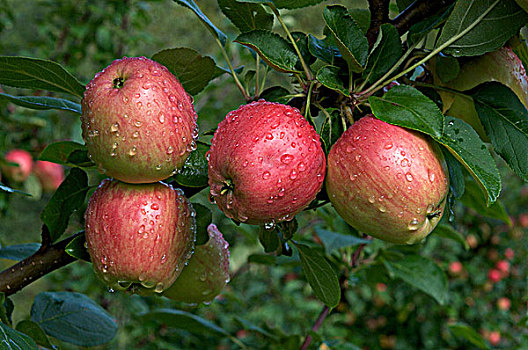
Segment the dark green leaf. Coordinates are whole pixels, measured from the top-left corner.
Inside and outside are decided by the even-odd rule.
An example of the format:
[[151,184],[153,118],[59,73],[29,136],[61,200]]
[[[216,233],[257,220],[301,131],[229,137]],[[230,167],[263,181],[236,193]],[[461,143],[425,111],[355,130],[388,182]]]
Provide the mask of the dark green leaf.
[[48,145],[41,153],[39,157],[39,160],[49,161],[55,163],[70,166],[89,167],[93,167],[94,163],[88,158],[88,152],[85,145],[71,141],[60,141]]
[[433,297],[439,304],[443,305],[447,301],[448,289],[447,279],[441,268],[433,261],[427,258],[417,255],[406,255],[403,259],[395,261],[385,260],[385,265],[390,275],[399,278],[429,295]]
[[368,9],[356,8],[351,8],[353,9],[349,9],[349,14],[360,28],[365,35],[368,31],[368,29],[370,25],[371,18],[371,14],[369,10]]
[[438,76],[442,82],[446,83],[456,78],[460,71],[460,66],[457,59],[453,57],[448,56],[444,56],[438,55],[440,56],[436,56],[436,63],[435,61],[436,72]]
[[208,233],[207,228],[212,222],[212,213],[210,209],[201,204],[197,203],[191,203],[196,213],[195,220],[196,218],[196,239],[195,244],[200,245],[204,244],[208,241],[209,237]]
[[112,316],[109,314],[100,306],[83,294],[70,292],[43,292],[36,296],[31,309],[31,320],[35,322],[49,335],[66,342],[85,347],[101,345],[107,343],[115,336],[117,329],[117,325]]
[[[292,32],[291,34],[300,53],[303,59],[308,66],[315,62],[316,58],[313,56],[311,54],[308,47],[308,34],[301,32]],[[295,69],[302,70],[302,65],[299,60]]]
[[448,116],[444,135],[437,141],[443,144],[455,157],[460,162],[461,162],[470,173],[478,182],[483,191],[487,193],[487,203],[488,205],[495,201],[500,193],[501,187],[501,179],[495,162],[485,145],[481,140],[475,130],[468,124],[460,119]]
[[202,335],[206,332],[216,333],[225,336],[229,336],[228,332],[210,321],[188,312],[174,309],[158,309],[142,315],[140,317],[144,320],[150,320],[159,322],[165,324],[166,326],[185,330],[197,335]]
[[215,26],[210,20],[201,10],[196,3],[192,0],[172,0],[180,5],[188,8],[192,10],[204,24],[215,37],[220,41],[223,46],[225,46],[226,40],[226,35]]
[[68,175],[55,192],[40,215],[41,219],[48,228],[50,233],[52,242],[56,241],[64,232],[68,224],[69,218],[73,212],[83,205],[87,191],[89,190],[87,174],[83,170],[76,168],[72,168]]
[[261,98],[267,101],[273,102],[277,102],[285,104],[289,101],[288,95],[290,95],[290,92],[285,88],[281,86],[274,86],[264,90],[260,95],[260,99]]
[[216,65],[213,59],[209,57],[200,55],[197,51],[189,48],[174,48],[160,51],[153,55],[152,59],[162,64],[168,68],[170,72],[175,75],[189,94],[195,95],[202,91],[215,76],[216,70]]
[[440,26],[446,19],[451,12],[451,10],[454,5],[454,2],[444,10],[444,11],[432,16],[424,18],[424,19],[412,25],[409,29],[407,37],[407,43],[409,47],[414,44],[420,40],[428,33],[432,30]]
[[55,109],[69,111],[79,114],[81,114],[81,105],[77,103],[65,99],[43,96],[14,96],[4,93],[0,93],[0,98],[26,108],[40,110]]
[[317,297],[326,305],[329,307],[336,307],[341,297],[341,293],[338,278],[335,272],[322,253],[315,248],[311,248],[302,244],[295,244],[298,250],[304,273],[309,283]]
[[28,336],[9,327],[5,323],[0,322],[0,345],[2,350],[38,350],[37,344]]
[[242,32],[246,32],[257,29],[264,29],[271,30],[273,25],[274,18],[272,14],[267,13],[261,4],[240,3],[235,0],[217,0],[218,4],[221,10],[228,19]]
[[205,154],[208,152],[210,147],[208,144],[201,142],[197,142],[197,147],[189,156],[181,169],[174,176],[175,181],[179,184],[186,187],[202,187],[208,185],[208,162]]
[[321,130],[320,135],[323,140],[326,147],[326,153],[328,153],[333,145],[339,138],[345,130],[345,125],[338,109],[326,109],[327,114],[328,113],[327,117],[323,123]]
[[317,73],[316,79],[329,89],[334,90],[340,93],[345,96],[349,95],[348,89],[345,87],[346,83],[343,78],[340,74],[341,69],[339,67],[328,65],[321,67]]
[[446,148],[442,148],[443,153],[448,167],[449,175],[449,185],[452,192],[455,198],[460,198],[463,194],[465,190],[465,179],[463,169],[460,163]]
[[485,196],[476,183],[472,181],[468,181],[466,184],[466,189],[463,196],[461,198],[461,202],[466,206],[474,209],[481,215],[492,218],[500,220],[511,226],[511,221],[509,216],[506,211],[502,203],[498,200],[489,205],[487,205]]
[[235,40],[235,41],[256,51],[266,63],[276,70],[283,72],[300,72],[296,67],[298,60],[298,58],[291,44],[279,35],[265,30],[255,30],[250,32],[240,34]]
[[367,60],[369,47],[367,39],[359,27],[349,15],[345,7],[337,5],[328,6],[324,9],[323,16],[326,24],[334,36],[336,43],[343,57],[347,62],[351,72],[361,72]]
[[477,112],[487,133],[494,147],[494,149],[523,180],[528,181],[528,112],[525,107],[519,100],[515,93],[507,87],[497,82],[489,82],[478,86],[470,92],[473,98]]
[[315,230],[316,233],[322,241],[326,251],[326,253],[330,254],[336,251],[341,248],[363,244],[368,244],[372,241],[363,239],[350,235],[343,234],[323,229],[319,227],[316,227]]
[[490,349],[481,335],[471,327],[465,324],[461,323],[456,323],[448,325],[449,328],[455,337],[461,338],[466,340],[472,344],[480,349]]
[[0,84],[3,84],[19,88],[38,89],[67,93],[75,96],[82,97],[86,88],[80,82],[57,63],[51,61],[24,57],[4,56],[0,56]]
[[262,225],[259,229],[259,240],[263,247],[265,252],[268,253],[275,252],[279,248],[280,244],[280,239],[278,235],[278,230],[275,228],[267,229]]
[[399,85],[393,87],[381,97],[371,96],[369,99],[373,114],[378,118],[388,123],[420,131],[438,139],[443,134],[444,126],[444,116],[436,104],[431,100],[416,89],[410,86],[404,85]]
[[36,323],[29,320],[24,320],[19,322],[16,326],[16,330],[30,336],[37,344],[52,350],[54,347],[50,342],[47,336],[40,326]]
[[303,7],[315,5],[319,3],[323,2],[323,0],[274,0],[274,2],[277,8],[283,8],[288,9],[301,8]]
[[376,81],[380,78],[396,64],[402,54],[402,47],[399,34],[396,28],[390,24],[383,24],[380,28],[379,38],[378,39],[379,43],[378,44],[370,55],[363,76],[367,81],[371,83]]
[[487,52],[493,51],[503,46],[505,42],[518,32],[520,28],[528,22],[528,14],[517,5],[514,0],[470,0],[466,1],[457,1],[453,9],[444,26],[440,36],[435,47],[440,47],[457,35],[469,28],[469,31],[457,40],[450,44],[444,51],[454,56],[472,56],[481,55]]
[[401,12],[404,10],[413,3],[416,1],[414,0],[396,0],[397,5],[400,12]]
[[86,240],[84,234],[80,234],[72,240],[65,248],[65,252],[72,257],[90,262],[91,260],[90,256],[86,247]]
[[27,257],[34,254],[40,247],[40,244],[36,243],[27,243],[25,244],[11,245],[0,248],[0,258],[18,261],[22,260]]
[[5,294],[1,292],[0,293],[0,322],[2,322],[6,324],[10,324],[10,321],[8,315],[6,306],[4,304],[6,300]]
[[328,38],[322,39],[317,38],[311,34],[309,34],[308,47],[311,54],[315,57],[327,63],[332,65],[337,57],[341,57],[341,55],[338,48],[333,45],[333,41]]
[[433,230],[431,234],[437,235],[437,236],[449,239],[461,244],[464,248],[466,250],[470,249],[469,245],[463,235],[454,229],[451,225],[443,224],[438,224],[436,228]]
[[263,254],[252,254],[248,256],[247,260],[249,263],[253,263],[267,265],[275,265],[277,264],[277,260],[276,256]]
[[273,340],[277,340],[277,336],[267,331],[262,328],[255,325],[249,321],[245,320],[238,316],[235,316],[234,319],[241,327],[242,328],[249,331],[256,332],[268,338],[272,338]]

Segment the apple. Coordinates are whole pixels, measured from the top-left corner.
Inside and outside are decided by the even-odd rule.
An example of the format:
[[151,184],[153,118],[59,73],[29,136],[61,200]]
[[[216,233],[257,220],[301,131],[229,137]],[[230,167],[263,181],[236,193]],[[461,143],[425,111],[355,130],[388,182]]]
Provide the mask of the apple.
[[240,222],[251,224],[266,224],[270,226],[277,222],[292,220],[295,215],[308,206],[320,190],[324,181],[325,169],[325,156],[321,146],[319,136],[298,110],[290,106],[260,100],[231,111],[219,125],[214,135],[208,156],[209,166],[209,181],[211,198],[226,216]]
[[520,213],[518,217],[518,221],[519,225],[523,228],[528,228],[528,213]]
[[206,303],[212,301],[221,291],[229,280],[229,255],[228,244],[224,239],[222,234],[214,224],[210,224],[207,229],[209,235],[209,239],[205,245],[196,245],[194,253],[173,285],[165,291],[163,295],[171,299],[191,304]]
[[368,115],[362,118],[345,131],[330,150],[328,157],[328,169],[326,187],[330,200],[337,211],[346,222],[360,231],[386,241],[399,244],[411,244],[419,242],[433,230],[443,215],[448,191],[448,182],[447,167],[442,153],[438,146],[423,134],[387,123]]
[[513,260],[515,256],[515,253],[513,249],[511,248],[506,248],[505,252],[504,253],[505,257],[510,260]]
[[500,271],[503,277],[507,276],[509,274],[510,270],[510,264],[508,261],[504,260],[501,260],[497,262],[495,268]]
[[487,339],[492,346],[495,346],[499,344],[501,340],[501,335],[499,331],[490,331],[487,335]]
[[461,262],[457,261],[454,261],[449,264],[449,272],[454,275],[457,275],[461,273],[463,269],[463,266]]
[[497,300],[497,307],[501,310],[506,311],[510,309],[511,305],[511,303],[510,299],[505,297],[502,297]]
[[31,173],[33,166],[33,161],[32,157],[30,153],[24,150],[20,149],[13,149],[5,154],[4,158],[5,162],[10,163],[14,163],[18,164],[18,166],[2,163],[2,171],[6,179],[10,181],[17,182],[22,182],[26,180]]
[[497,283],[498,282],[502,279],[502,272],[496,269],[490,269],[488,272],[488,280],[493,283]]
[[85,229],[87,246],[96,275],[110,287],[115,290],[127,290],[134,293],[147,294],[154,292],[160,293],[174,282],[181,272],[185,263],[192,253],[195,237],[195,215],[192,206],[181,190],[160,182],[149,184],[128,184],[116,180],[104,179],[90,198],[85,215]]
[[150,183],[165,179],[182,167],[190,152],[197,147],[194,140],[197,136],[197,117],[190,97],[175,76],[170,73],[165,66],[144,57],[125,58],[115,61],[101,72],[97,74],[87,86],[82,101],[82,131],[90,157],[95,163],[100,171],[109,176],[128,183]]
[[46,161],[41,161],[39,160],[34,163],[33,172],[38,179],[44,192],[52,192],[56,190],[65,178],[64,171],[63,167],[59,164],[54,163]]

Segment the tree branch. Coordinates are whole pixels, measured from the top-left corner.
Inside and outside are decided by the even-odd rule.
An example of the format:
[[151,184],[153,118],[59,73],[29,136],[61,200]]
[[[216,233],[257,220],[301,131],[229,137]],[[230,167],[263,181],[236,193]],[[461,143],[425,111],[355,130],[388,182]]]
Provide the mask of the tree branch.
[[436,13],[440,10],[450,5],[456,1],[454,0],[439,0],[435,1],[423,0],[417,0],[407,8],[403,11],[395,18],[389,23],[393,24],[401,35],[408,31],[411,26],[419,21]]
[[384,23],[390,22],[388,17],[389,11],[389,6],[390,0],[369,0],[369,8],[371,15],[370,25],[367,34],[367,38],[371,49],[374,44],[378,35],[380,26]]
[[[315,322],[311,329],[315,333],[321,326],[328,315],[330,311],[329,307],[325,305]],[[308,348],[312,340],[312,336],[308,334],[305,339],[300,349],[303,350],[309,349]]]
[[37,252],[0,273],[0,291],[7,296],[14,294],[26,286],[45,275],[59,268],[69,264],[77,260],[65,252],[65,247],[74,239],[83,233],[78,233],[67,238],[53,245],[42,246]]

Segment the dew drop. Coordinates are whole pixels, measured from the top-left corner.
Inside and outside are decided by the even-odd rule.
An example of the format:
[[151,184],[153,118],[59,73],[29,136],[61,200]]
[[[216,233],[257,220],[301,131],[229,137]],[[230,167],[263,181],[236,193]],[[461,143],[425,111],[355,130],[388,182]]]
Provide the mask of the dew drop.
[[387,149],[391,149],[393,146],[394,145],[390,142],[389,142],[385,144],[384,148]]
[[266,180],[271,176],[270,172],[267,171],[263,173],[262,177],[265,181]]
[[429,171],[428,173],[428,177],[430,182],[434,182],[435,178],[435,174],[434,173]]
[[289,179],[295,180],[297,177],[297,172],[294,168],[291,172],[289,177],[291,178]]
[[413,182],[413,177],[411,173],[406,173],[405,177],[407,181],[411,182],[412,180]]
[[294,156],[289,154],[285,154],[281,156],[280,161],[285,164],[289,164],[294,158]]
[[306,170],[306,165],[302,162],[301,161],[298,165],[298,167],[297,167],[300,172],[302,172]]
[[129,151],[129,153],[128,151],[129,156],[133,156],[137,154],[137,149],[134,145]]
[[174,148],[171,146],[169,146],[166,151],[166,153],[170,155],[171,154],[174,152]]
[[402,163],[400,163],[402,167],[404,167],[408,166],[409,163],[407,158],[405,158],[400,162]]
[[135,126],[139,128],[140,126],[141,128],[142,122],[138,120],[137,120],[136,120],[134,124]]
[[275,226],[275,221],[273,220],[264,224],[264,227],[266,230],[270,230],[274,228]]
[[385,213],[386,212],[386,208],[383,206],[379,206],[379,208],[378,208],[381,213]]
[[371,204],[375,203],[375,196],[373,195],[369,197],[368,200]]
[[160,123],[164,123],[165,119],[164,115],[162,113],[159,117],[159,119]]
[[360,156],[359,154],[355,156],[355,159],[358,163],[361,159],[361,154]]
[[138,138],[139,136],[139,131],[135,131],[132,136],[134,138]]
[[408,228],[410,231],[414,231],[418,230],[419,226],[419,221],[415,218],[414,218],[409,222],[408,227]]
[[269,132],[266,136],[267,141],[268,140],[272,140],[274,138],[272,134],[270,133]]
[[111,126],[110,131],[113,133],[117,132],[119,129],[119,124],[117,123],[115,123]]

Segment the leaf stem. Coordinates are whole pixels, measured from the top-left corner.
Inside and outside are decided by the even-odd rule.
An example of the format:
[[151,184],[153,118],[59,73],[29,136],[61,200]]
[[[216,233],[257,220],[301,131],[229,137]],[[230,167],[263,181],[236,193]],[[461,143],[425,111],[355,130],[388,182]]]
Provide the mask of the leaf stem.
[[245,100],[247,101],[251,100],[251,98],[246,91],[238,78],[230,60],[224,47],[220,41],[216,36],[215,38],[216,42],[220,48],[223,56],[227,63],[236,84],[238,88],[241,92]]

